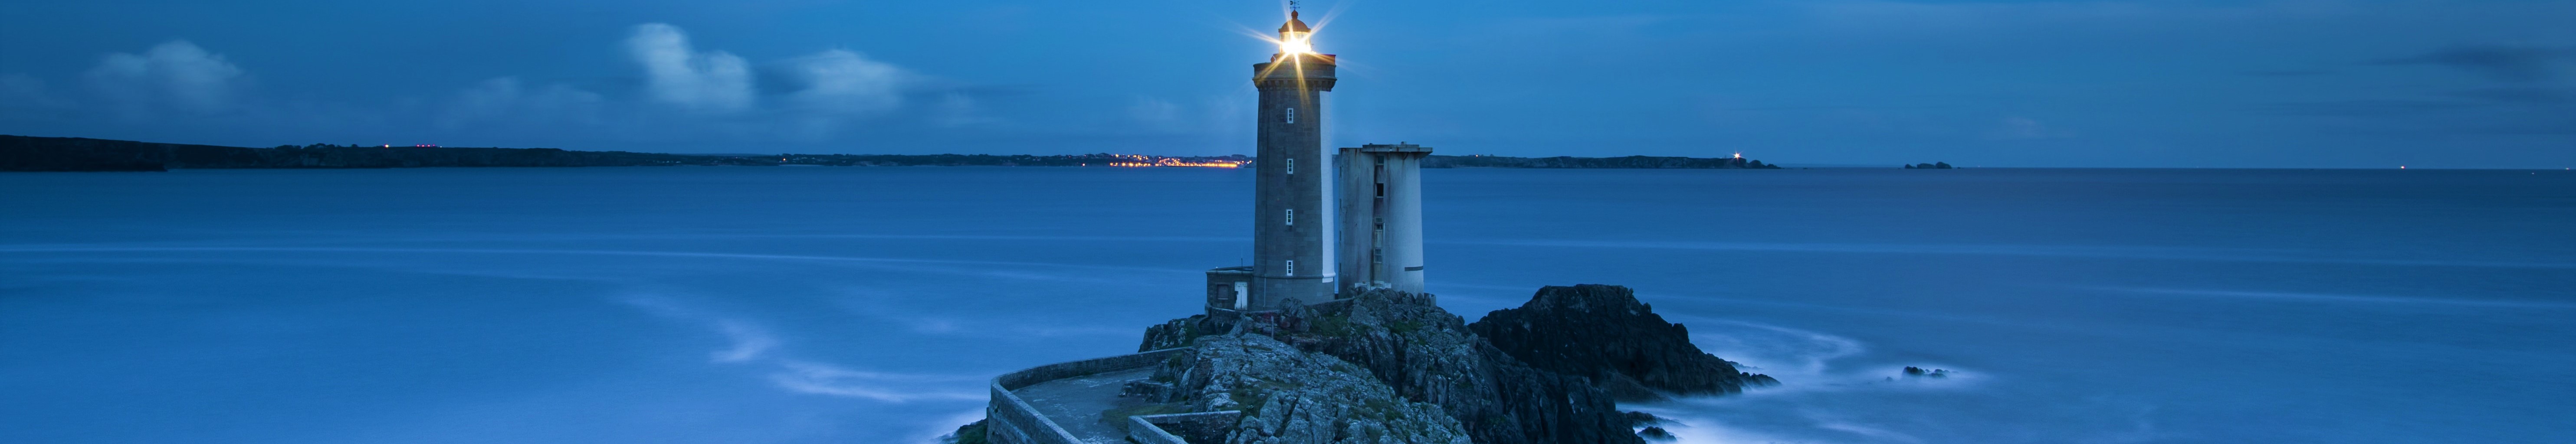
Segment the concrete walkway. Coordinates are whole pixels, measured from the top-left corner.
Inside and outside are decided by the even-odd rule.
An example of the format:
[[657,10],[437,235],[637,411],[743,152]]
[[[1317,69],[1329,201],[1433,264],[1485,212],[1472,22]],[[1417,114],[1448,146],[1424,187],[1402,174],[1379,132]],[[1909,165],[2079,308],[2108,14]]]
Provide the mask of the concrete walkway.
[[1141,400],[1118,397],[1119,392],[1126,382],[1150,379],[1156,368],[1148,367],[1042,382],[1012,392],[1040,413],[1074,435],[1090,443],[1101,444],[1125,443],[1125,435],[1117,428],[1100,420],[1100,414],[1108,409],[1134,406],[1144,404]]

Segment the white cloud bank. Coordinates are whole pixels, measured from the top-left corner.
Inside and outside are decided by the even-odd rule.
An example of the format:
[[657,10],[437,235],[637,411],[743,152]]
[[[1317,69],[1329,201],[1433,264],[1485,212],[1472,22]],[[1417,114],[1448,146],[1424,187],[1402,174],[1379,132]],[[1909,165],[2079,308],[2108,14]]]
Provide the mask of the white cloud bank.
[[[455,88],[428,106],[353,105],[333,101],[260,97],[253,88],[251,70],[188,40],[171,40],[136,52],[107,52],[80,79],[88,94],[67,94],[26,73],[0,73],[0,118],[58,120],[88,115],[121,116],[127,125],[221,124],[229,128],[289,127],[293,134],[435,135],[468,139],[451,143],[528,144],[530,140],[613,139],[662,143],[693,140],[721,140],[728,143],[815,142],[916,121],[940,128],[994,123],[966,93],[940,90],[954,86],[854,50],[832,48],[759,65],[726,51],[696,48],[685,30],[667,23],[637,24],[618,42],[642,81],[636,87],[530,79],[504,74]],[[761,79],[776,79],[766,89]]]
[[[749,111],[759,108],[760,93],[755,85],[752,66],[742,58],[723,51],[695,49],[684,30],[662,22],[638,25],[625,43],[630,56],[644,69],[647,96],[653,100],[695,111],[725,113]],[[787,94],[783,100],[795,111],[822,116],[846,117],[875,115],[895,110],[902,106],[904,89],[911,75],[899,66],[867,58],[858,52],[834,49],[787,61],[782,69],[791,77],[802,82],[801,89]]]
[[129,112],[140,112],[159,105],[165,105],[185,111],[207,113],[228,109],[246,82],[244,71],[218,54],[214,54],[186,40],[174,40],[154,46],[140,54],[112,53],[105,55],[99,65],[87,72],[86,77],[104,95],[126,106]]
[[792,94],[789,99],[810,110],[839,114],[867,115],[889,111],[901,107],[903,88],[909,74],[895,65],[869,59],[856,52],[834,49],[798,59],[791,63],[793,72],[806,83],[806,89]]
[[648,23],[637,26],[626,42],[629,53],[645,70],[647,95],[655,100],[695,110],[713,112],[738,112],[751,108],[756,95],[750,69],[742,58],[722,51],[698,52],[692,47],[685,32],[675,26],[659,23]]

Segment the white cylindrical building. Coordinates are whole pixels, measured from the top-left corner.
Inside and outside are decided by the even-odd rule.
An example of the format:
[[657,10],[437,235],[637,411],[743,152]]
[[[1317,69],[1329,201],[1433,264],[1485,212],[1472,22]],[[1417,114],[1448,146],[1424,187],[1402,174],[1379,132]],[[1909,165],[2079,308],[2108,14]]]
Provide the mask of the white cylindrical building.
[[1379,286],[1417,294],[1424,291],[1424,267],[1421,216],[1420,165],[1433,149],[1406,143],[1392,144],[1367,144],[1357,148],[1341,148],[1337,157],[1337,207],[1339,214],[1338,258],[1339,291],[1346,295],[1363,286]]

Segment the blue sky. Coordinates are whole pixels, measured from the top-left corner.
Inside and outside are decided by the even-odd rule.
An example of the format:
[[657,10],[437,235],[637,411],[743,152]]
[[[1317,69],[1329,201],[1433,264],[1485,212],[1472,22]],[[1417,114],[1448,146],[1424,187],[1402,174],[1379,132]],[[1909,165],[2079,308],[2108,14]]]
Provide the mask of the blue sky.
[[[2126,167],[2386,167],[2563,168],[2576,166],[2576,25],[2576,1],[1552,1],[1406,2],[1312,1],[1319,51],[1343,55],[1344,79],[1332,97],[1330,144],[1411,141],[1453,154],[1746,156],[1788,164],[1882,164],[1945,161],[1960,165]],[[1251,143],[1249,68],[1274,49],[1254,35],[1276,28],[1282,4],[1264,1],[926,2],[769,1],[249,1],[221,2],[91,0],[0,3],[0,133],[254,146],[315,143],[394,143],[677,152],[1249,154]]]

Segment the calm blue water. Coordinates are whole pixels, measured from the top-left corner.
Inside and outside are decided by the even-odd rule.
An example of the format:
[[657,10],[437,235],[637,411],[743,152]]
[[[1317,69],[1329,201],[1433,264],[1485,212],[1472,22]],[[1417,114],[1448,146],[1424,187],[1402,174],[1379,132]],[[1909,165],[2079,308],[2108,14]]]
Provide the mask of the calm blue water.
[[[1023,366],[1132,351],[1143,325],[1194,312],[1201,269],[1237,264],[1248,251],[1249,172],[1187,169],[975,168],[491,168],[0,175],[0,443],[826,443],[925,441],[981,414],[984,378]],[[1638,406],[1681,419],[1685,442],[1946,443],[2265,442],[2269,443],[2576,442],[2576,217],[2576,173],[2558,171],[2026,170],[1433,170],[1426,177],[1430,277],[1445,306],[1470,317],[1520,303],[1540,284],[1629,284],[1664,315],[1689,324],[1704,348],[1778,377],[1788,385],[1739,396]],[[1963,372],[1947,381],[1887,381],[1908,364]]]

